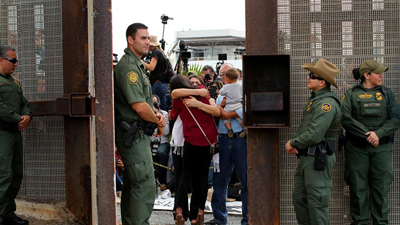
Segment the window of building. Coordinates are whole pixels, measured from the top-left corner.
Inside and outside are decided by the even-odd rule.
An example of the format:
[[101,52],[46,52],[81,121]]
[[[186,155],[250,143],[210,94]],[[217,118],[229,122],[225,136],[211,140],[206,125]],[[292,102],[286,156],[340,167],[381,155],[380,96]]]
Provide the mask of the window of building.
[[313,12],[321,12],[321,0],[310,0],[310,11]]
[[343,55],[353,55],[353,22],[351,21],[343,21],[342,24],[342,51]]
[[353,4],[353,0],[342,0],[342,11],[352,11]]
[[322,56],[322,35],[321,22],[314,22],[310,24],[311,32],[310,49],[311,47],[311,56]]

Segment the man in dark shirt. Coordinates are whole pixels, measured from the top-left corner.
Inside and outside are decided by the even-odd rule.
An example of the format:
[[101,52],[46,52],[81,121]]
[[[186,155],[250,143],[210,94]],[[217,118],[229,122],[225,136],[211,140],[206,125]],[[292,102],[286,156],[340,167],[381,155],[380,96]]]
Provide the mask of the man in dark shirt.
[[149,64],[144,62],[146,69],[150,71],[150,77],[149,77],[152,89],[152,93],[156,95],[160,98],[160,108],[165,111],[167,111],[167,98],[166,94],[168,93],[168,84],[169,82],[164,74],[166,70],[167,60],[161,48],[156,36],[150,36],[150,42],[149,49],[152,53],[151,54],[151,60]]

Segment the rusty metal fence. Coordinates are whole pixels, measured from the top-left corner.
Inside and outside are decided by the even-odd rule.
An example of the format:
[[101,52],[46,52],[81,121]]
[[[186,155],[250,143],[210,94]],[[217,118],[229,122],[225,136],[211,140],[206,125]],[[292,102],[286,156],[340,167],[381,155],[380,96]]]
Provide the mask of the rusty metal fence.
[[[1,0],[0,5],[0,44],[6,44],[15,48],[18,55],[19,64],[13,76],[21,83],[24,94],[29,101],[51,100],[63,94],[62,36],[61,23],[61,0],[34,0],[30,1],[12,0]],[[29,129],[23,132],[24,146],[24,178],[19,197],[37,200],[65,200],[64,121],[62,117],[49,116],[47,117],[35,117]]]
[[[398,95],[400,94],[400,61],[399,57],[400,51],[399,47],[400,37],[400,4],[398,0],[278,0],[279,54],[291,54],[291,120],[292,128],[281,130],[280,135],[280,162],[281,212],[280,216],[281,224],[296,224],[296,220],[291,197],[294,178],[294,172],[297,165],[296,157],[287,154],[283,146],[291,137],[299,125],[302,115],[302,109],[310,93],[306,86],[306,78],[307,72],[301,68],[302,63],[315,62],[320,58],[324,58],[337,65],[340,70],[338,77],[339,90],[331,88],[341,97],[346,90],[356,83],[352,76],[352,69],[359,66],[361,62],[367,59],[374,59],[391,69],[384,75],[384,84],[389,87]],[[330,209],[331,224],[343,225],[351,223],[349,204],[349,189],[344,180],[344,152],[339,152],[337,156],[337,162],[332,173],[333,185],[331,196]],[[395,179],[392,185],[389,199],[390,215],[390,224],[400,224],[400,147],[399,134],[397,132],[393,153]]]

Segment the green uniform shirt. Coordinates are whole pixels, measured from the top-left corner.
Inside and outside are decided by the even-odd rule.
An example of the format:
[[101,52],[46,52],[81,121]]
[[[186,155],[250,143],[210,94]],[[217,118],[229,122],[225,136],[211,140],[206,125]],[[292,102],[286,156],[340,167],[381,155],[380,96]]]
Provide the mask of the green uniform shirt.
[[342,99],[342,115],[343,113],[342,121],[343,125],[347,132],[366,140],[368,136],[364,134],[370,131],[374,131],[379,138],[392,135],[400,127],[399,114],[399,104],[392,90],[388,89],[387,94],[388,100],[385,96],[381,86],[376,87],[371,89],[367,89],[360,84],[356,84],[350,89],[346,91]]
[[290,143],[292,147],[299,149],[303,149],[317,144],[322,141],[335,139],[340,129],[341,112],[340,107],[340,101],[336,94],[330,91],[330,88],[326,87],[315,92],[312,92],[308,102],[305,106],[301,123],[296,133]]
[[144,67],[140,60],[131,50],[127,48],[124,55],[114,69],[114,89],[115,111],[115,119],[116,125],[123,121],[131,122],[138,121],[142,121],[138,114],[132,109],[131,104],[137,102],[147,102],[152,109],[153,105],[151,93],[151,88],[149,80],[145,72]]
[[21,115],[31,115],[31,111],[29,107],[29,103],[23,95],[22,89],[17,81],[11,75],[7,76],[0,75],[0,119],[7,122],[14,123],[18,123],[21,119]]

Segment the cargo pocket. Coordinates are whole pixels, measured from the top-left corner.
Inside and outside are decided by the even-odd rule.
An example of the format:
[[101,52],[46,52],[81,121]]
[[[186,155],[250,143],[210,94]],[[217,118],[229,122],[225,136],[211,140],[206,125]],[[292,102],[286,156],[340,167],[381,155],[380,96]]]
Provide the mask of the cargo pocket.
[[129,180],[134,183],[140,183],[148,180],[154,176],[153,173],[153,166],[150,159],[146,161],[138,162],[139,163],[132,164],[127,168],[128,172]]

